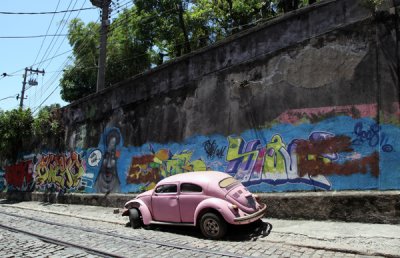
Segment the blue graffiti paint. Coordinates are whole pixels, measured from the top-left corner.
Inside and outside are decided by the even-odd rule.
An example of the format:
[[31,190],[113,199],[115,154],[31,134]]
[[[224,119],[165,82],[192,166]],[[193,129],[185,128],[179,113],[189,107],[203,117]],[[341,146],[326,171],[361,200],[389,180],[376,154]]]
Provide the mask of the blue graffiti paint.
[[4,191],[6,186],[5,185],[5,170],[4,172],[1,168],[0,170],[0,192]]
[[379,125],[377,123],[373,123],[369,125],[369,129],[365,129],[364,126],[363,122],[357,122],[355,125],[354,129],[354,133],[356,136],[352,143],[355,145],[361,145],[367,142],[370,147],[376,147],[379,143],[382,150],[382,151],[387,152],[392,152],[393,150],[393,146],[387,142],[389,141],[387,134],[383,133],[379,134],[381,130]]
[[[234,137],[242,140],[238,142],[238,158],[227,160],[229,148],[229,138],[222,135],[194,136],[189,138],[182,142],[164,144],[149,142],[140,146],[123,146],[123,137],[115,147],[119,153],[119,157],[116,161],[121,192],[136,192],[147,186],[146,184],[128,184],[126,179],[134,157],[140,157],[146,155],[154,155],[160,150],[165,149],[169,151],[170,155],[191,151],[190,161],[202,160],[209,170],[225,171],[238,178],[253,191],[263,192],[286,191],[335,190],[400,189],[400,164],[395,146],[400,146],[400,128],[393,125],[382,125],[378,126],[374,120],[369,118],[356,119],[346,116],[339,116],[313,124],[308,123],[297,125],[279,124],[269,129],[257,130],[248,130]],[[349,161],[361,159],[379,151],[379,163],[380,173],[378,179],[369,173],[362,173],[353,170],[351,175],[321,175],[317,177],[309,176],[299,177],[297,169],[296,147],[302,141],[317,141],[330,138],[335,136],[347,136],[352,140],[351,152],[335,152],[327,150],[318,157],[312,154],[309,159],[322,159],[328,163],[344,164]],[[96,192],[93,186],[100,169],[104,154],[107,150],[106,137],[113,130],[120,131],[116,128],[108,128],[103,134],[97,147],[86,150],[85,158],[88,165],[86,173],[82,180],[86,186],[84,192]],[[279,170],[275,171],[261,170],[267,158],[271,162],[269,168],[283,166],[284,170],[279,174]],[[100,154],[102,161],[97,164],[97,160]],[[148,169],[143,173],[149,173]]]

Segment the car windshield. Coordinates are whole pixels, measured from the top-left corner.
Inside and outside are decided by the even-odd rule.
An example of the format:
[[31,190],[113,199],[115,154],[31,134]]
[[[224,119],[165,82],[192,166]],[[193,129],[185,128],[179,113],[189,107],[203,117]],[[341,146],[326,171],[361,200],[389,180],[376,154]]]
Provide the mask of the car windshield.
[[229,188],[239,183],[240,183],[240,182],[232,177],[228,177],[224,179],[219,182],[219,186],[222,188]]

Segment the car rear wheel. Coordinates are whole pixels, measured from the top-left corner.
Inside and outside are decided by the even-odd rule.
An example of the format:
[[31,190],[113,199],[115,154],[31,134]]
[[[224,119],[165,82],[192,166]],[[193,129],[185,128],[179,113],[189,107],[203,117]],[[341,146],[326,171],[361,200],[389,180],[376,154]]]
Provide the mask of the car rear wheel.
[[130,208],[132,209],[129,209],[129,218],[131,226],[131,227],[135,229],[140,227],[142,223],[141,222],[140,214],[138,210],[139,209],[134,208]]
[[221,217],[214,213],[205,213],[201,218],[200,224],[200,228],[202,233],[206,238],[213,239],[220,239],[226,234],[227,230],[227,225],[226,223]]

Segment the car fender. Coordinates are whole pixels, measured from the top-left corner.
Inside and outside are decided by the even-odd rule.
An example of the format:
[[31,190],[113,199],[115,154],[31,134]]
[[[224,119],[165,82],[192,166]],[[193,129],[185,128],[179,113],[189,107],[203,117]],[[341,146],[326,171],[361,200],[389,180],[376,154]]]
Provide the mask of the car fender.
[[140,213],[141,213],[142,219],[144,225],[149,225],[152,220],[152,216],[150,211],[146,204],[141,200],[139,199],[136,199],[129,201],[125,204],[125,208],[128,209],[135,208],[139,209]]
[[194,221],[195,225],[197,224],[199,216],[202,215],[202,214],[204,210],[213,209],[217,211],[225,220],[227,222],[231,224],[233,223],[235,216],[231,209],[228,207],[232,204],[222,199],[216,198],[209,198],[199,203],[195,211],[194,217]]

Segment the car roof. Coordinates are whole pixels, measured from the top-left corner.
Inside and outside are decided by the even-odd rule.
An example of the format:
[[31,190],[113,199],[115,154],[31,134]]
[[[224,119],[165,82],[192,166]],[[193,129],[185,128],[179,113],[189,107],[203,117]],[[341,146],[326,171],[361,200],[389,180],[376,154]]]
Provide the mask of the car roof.
[[174,175],[163,179],[158,183],[162,183],[183,182],[199,184],[204,185],[202,184],[207,184],[210,182],[214,182],[218,183],[223,179],[229,177],[230,177],[230,175],[226,173],[217,171],[201,171],[197,172],[190,172],[179,174]]

